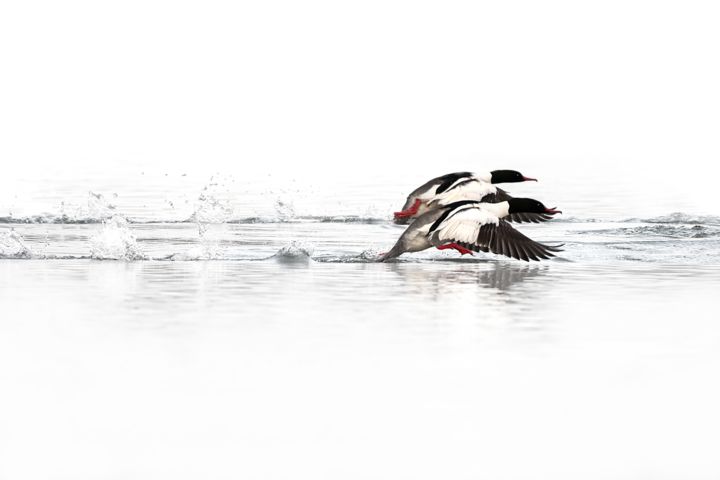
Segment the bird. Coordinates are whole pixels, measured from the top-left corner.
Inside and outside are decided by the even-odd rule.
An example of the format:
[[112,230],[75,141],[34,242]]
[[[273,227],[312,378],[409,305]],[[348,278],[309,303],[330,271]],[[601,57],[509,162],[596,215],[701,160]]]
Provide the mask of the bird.
[[548,259],[561,250],[562,245],[552,246],[536,242],[514,229],[504,218],[517,213],[530,214],[543,214],[551,217],[562,212],[554,208],[547,208],[539,201],[528,198],[513,198],[497,203],[489,203],[470,200],[462,200],[424,213],[415,219],[403,233],[391,250],[380,256],[379,260],[383,262],[397,257],[405,253],[416,252],[435,247],[441,250],[452,249],[459,251],[462,255],[480,251],[490,252],[525,261]]
[[[414,219],[426,212],[461,200],[472,200],[490,203],[496,203],[509,200],[513,197],[503,190],[494,185],[500,183],[514,183],[528,181],[537,181],[537,179],[527,177],[515,170],[497,170],[484,173],[460,172],[451,173],[430,180],[409,194],[402,210],[394,213],[394,222],[398,224],[408,224]],[[518,212],[507,216],[508,221],[519,223],[526,222],[538,223],[550,220],[551,216],[541,213]]]

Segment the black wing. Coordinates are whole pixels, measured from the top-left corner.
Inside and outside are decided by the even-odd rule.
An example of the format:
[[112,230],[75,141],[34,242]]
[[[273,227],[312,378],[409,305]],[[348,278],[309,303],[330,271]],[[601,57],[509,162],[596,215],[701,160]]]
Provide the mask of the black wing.
[[432,179],[414,190],[408,195],[406,202],[402,210],[406,210],[414,204],[416,198],[426,193],[434,187],[438,187],[434,193],[438,194],[443,192],[452,186],[455,182],[464,177],[472,177],[472,172],[455,172]]
[[466,181],[462,182],[463,184],[469,182],[467,181],[472,181],[473,174],[470,172],[457,172],[438,177],[439,178],[435,180],[441,180],[440,184],[437,189],[435,193],[438,194],[442,193],[448,190],[454,183],[463,178],[466,178]]
[[487,224],[480,227],[477,241],[474,243],[468,243],[458,242],[459,245],[474,251],[490,252],[525,261],[533,260],[538,261],[542,259],[548,259],[556,255],[552,254],[562,251],[559,247],[563,245],[553,246],[545,245],[532,240],[513,228],[510,224],[501,219],[497,225],[493,224]]
[[[516,223],[539,223],[547,221],[553,218],[552,215],[539,213],[513,213],[504,218],[505,220]],[[509,193],[499,188],[496,188],[497,193],[484,196],[481,201],[487,203],[497,203],[509,200],[513,198]]]

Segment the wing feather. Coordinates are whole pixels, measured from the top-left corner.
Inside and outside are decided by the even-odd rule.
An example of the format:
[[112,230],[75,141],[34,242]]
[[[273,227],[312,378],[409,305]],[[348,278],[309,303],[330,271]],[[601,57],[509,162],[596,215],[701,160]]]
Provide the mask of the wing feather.
[[480,227],[477,243],[480,245],[485,245],[491,252],[527,261],[531,260],[548,259],[554,256],[554,253],[561,251],[560,246],[553,246],[547,245],[534,241],[515,229],[506,221],[500,220],[497,225],[493,224],[487,224]]
[[[552,215],[539,213],[514,213],[504,218],[507,221],[517,223],[539,223],[547,221],[553,218]],[[496,188],[496,193],[486,195],[482,198],[482,202],[491,203],[498,203],[509,200],[513,198],[508,192],[500,188]]]
[[431,200],[437,195],[441,194],[449,189],[453,188],[462,184],[466,181],[471,180],[475,178],[471,172],[455,172],[438,177],[432,179],[412,191],[408,196],[402,210],[406,210],[412,206],[417,199],[427,202]]
[[434,225],[430,232],[433,236],[433,239],[440,245],[447,243],[464,243],[475,244],[479,234],[481,226],[489,222],[497,222],[497,218],[482,209],[478,207],[476,203],[470,203],[468,204],[462,204],[451,210],[448,214],[438,225]]

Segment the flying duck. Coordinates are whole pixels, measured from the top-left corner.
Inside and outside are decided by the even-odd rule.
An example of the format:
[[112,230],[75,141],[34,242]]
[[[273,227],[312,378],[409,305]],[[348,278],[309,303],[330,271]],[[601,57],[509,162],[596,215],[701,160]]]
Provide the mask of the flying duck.
[[504,218],[520,213],[551,216],[562,212],[553,208],[547,208],[539,201],[527,198],[512,198],[498,203],[487,203],[470,200],[459,201],[422,214],[416,218],[400,237],[391,250],[381,256],[379,260],[384,262],[407,252],[415,252],[435,247],[441,250],[454,249],[463,254],[469,254],[473,251],[491,252],[524,261],[547,259],[554,256],[553,252],[560,252],[559,246],[545,245],[532,240],[513,228]]
[[[448,174],[432,179],[416,189],[408,196],[402,210],[394,213],[394,222],[400,224],[408,224],[414,219],[426,212],[461,200],[472,200],[490,203],[496,203],[509,200],[513,197],[503,190],[493,185],[499,183],[514,183],[528,181],[538,181],[533,178],[526,177],[516,170],[496,170],[491,172],[482,173],[458,172]],[[543,213],[518,212],[508,216],[506,220],[519,223],[526,222],[539,223],[553,218]]]

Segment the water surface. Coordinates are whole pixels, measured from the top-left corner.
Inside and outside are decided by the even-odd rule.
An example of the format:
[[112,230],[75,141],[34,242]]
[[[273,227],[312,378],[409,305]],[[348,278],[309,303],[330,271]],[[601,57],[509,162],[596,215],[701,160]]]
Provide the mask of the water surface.
[[408,189],[399,179],[341,183],[331,192],[309,182],[244,181],[227,177],[148,176],[137,173],[121,178],[57,179],[6,197],[0,209],[0,382],[5,386],[0,401],[0,478],[408,478],[570,478],[717,478],[718,465],[720,333],[716,313],[720,271],[720,219],[711,212],[679,211],[659,201],[620,209],[616,199],[634,198],[620,189],[614,202],[585,184],[567,188],[519,185],[511,192],[529,194],[566,211],[565,217],[546,224],[516,227],[538,241],[565,243],[565,251],[552,261],[529,264],[491,255],[461,256],[453,252],[426,251],[384,265],[373,261],[403,230],[388,220]]

